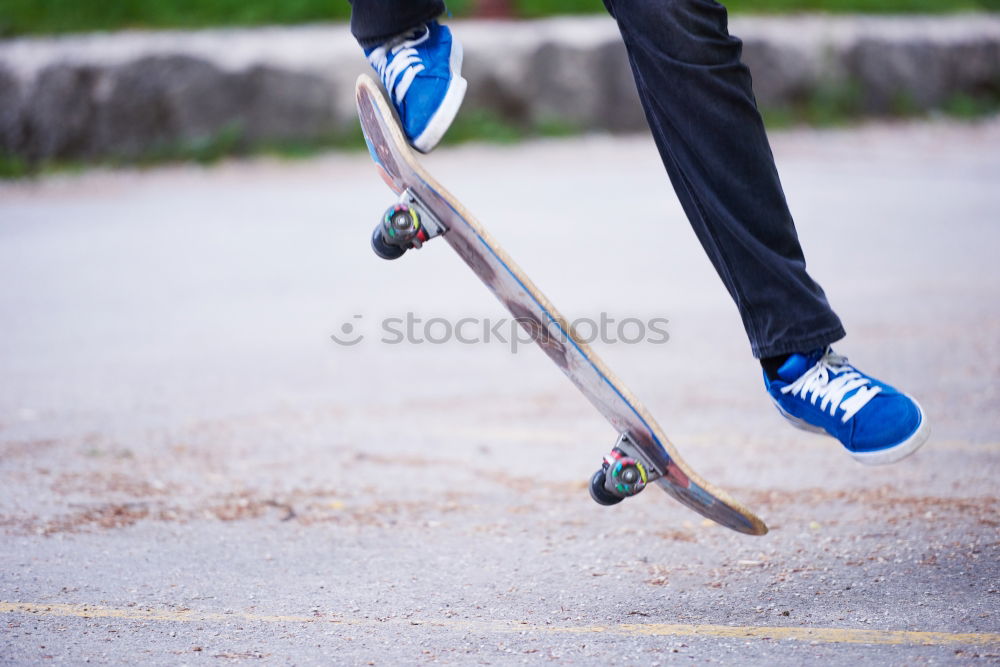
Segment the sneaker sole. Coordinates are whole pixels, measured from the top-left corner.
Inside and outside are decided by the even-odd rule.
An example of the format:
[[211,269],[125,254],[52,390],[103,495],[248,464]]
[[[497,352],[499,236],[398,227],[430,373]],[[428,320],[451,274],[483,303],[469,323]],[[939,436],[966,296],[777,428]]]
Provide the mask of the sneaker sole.
[[930,429],[921,406],[913,398],[908,396],[915,404],[920,414],[920,424],[917,429],[909,438],[894,446],[869,452],[851,452],[852,456],[861,463],[867,465],[882,465],[894,463],[910,455],[919,449],[928,439],[930,435]]
[[772,401],[779,413],[790,423],[798,429],[812,433],[824,435],[832,437],[825,429],[813,425],[806,421],[796,417],[785,411],[781,405],[772,397]]
[[428,153],[438,144],[454,120],[463,101],[467,90],[467,82],[461,75],[461,69],[463,61],[463,48],[460,42],[453,42],[453,46],[450,61],[450,68],[453,74],[452,78],[441,104],[428,123],[424,131],[412,141],[413,147],[421,153]]
[[[930,428],[922,408],[912,397],[907,396],[916,406],[920,415],[920,424],[915,432],[908,438],[900,443],[884,449],[868,452],[849,452],[854,459],[863,464],[872,466],[889,464],[897,462],[917,451],[928,439],[930,435]],[[779,412],[787,421],[797,428],[809,432],[833,437],[824,429],[811,424],[786,412],[778,402],[772,396],[772,401]]]

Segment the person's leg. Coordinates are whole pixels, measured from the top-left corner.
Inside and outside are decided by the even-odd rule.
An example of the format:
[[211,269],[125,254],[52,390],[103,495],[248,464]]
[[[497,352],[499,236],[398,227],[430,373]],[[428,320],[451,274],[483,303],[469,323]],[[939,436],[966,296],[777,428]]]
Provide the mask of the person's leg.
[[380,45],[392,38],[442,15],[445,11],[444,0],[350,0],[352,5],[351,22],[351,32],[364,49],[369,49]]
[[742,43],[728,33],[726,8],[712,0],[604,0],[619,24],[646,115],[666,169],[692,226],[739,309],[755,356],[762,359],[766,386],[780,412],[795,426],[834,435],[858,461],[869,464],[891,463],[912,453],[927,440],[929,430],[922,409],[913,399],[857,369],[828,347],[845,333],[819,286],[807,275],[805,263],[752,92],[750,73],[740,60]]
[[352,0],[351,31],[362,47],[369,62],[378,74],[398,115],[402,128],[413,147],[422,152],[429,152],[439,143],[457,115],[465,95],[467,84],[461,73],[463,55],[462,46],[447,27],[434,20],[446,10],[443,0]]
[[749,71],[740,61],[742,42],[728,33],[726,8],[712,0],[604,0],[619,25],[647,119],[667,171],[683,207],[699,239],[739,309],[755,357],[762,358],[812,350],[844,337],[844,330],[821,289],[809,276],[752,91]]

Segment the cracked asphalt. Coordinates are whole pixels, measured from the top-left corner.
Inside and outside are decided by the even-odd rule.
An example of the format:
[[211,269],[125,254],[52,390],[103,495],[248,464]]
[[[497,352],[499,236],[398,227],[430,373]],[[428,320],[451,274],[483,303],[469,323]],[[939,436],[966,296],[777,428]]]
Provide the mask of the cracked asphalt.
[[[772,531],[758,539],[719,529],[653,489],[611,509],[593,504],[584,485],[615,435],[543,354],[487,332],[507,315],[443,243],[386,264],[368,250],[369,233],[390,196],[364,154],[330,155],[299,162],[265,160],[141,171],[92,171],[0,185],[0,662],[7,664],[266,662],[270,664],[559,663],[901,664],[1000,661],[1000,267],[1000,120],[971,124],[936,122],[773,133],[773,147],[810,267],[849,330],[837,349],[862,368],[919,398],[934,430],[926,448],[894,467],[868,468],[857,465],[832,440],[791,430],[772,409],[732,304],[685,221],[648,137],[592,137],[439,150],[425,163],[478,217],[569,319],[664,321],[667,336],[628,345],[614,324],[593,346],[657,418],[693,468],[758,511]],[[445,335],[461,318],[472,318],[473,343]],[[411,321],[402,342],[386,332]]]

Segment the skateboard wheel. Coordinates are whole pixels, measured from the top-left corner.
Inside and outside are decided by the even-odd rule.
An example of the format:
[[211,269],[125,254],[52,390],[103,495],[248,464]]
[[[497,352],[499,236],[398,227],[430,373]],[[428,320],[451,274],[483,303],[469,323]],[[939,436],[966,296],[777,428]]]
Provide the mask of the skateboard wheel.
[[613,505],[621,502],[624,498],[614,495],[605,488],[606,478],[606,473],[603,468],[596,471],[591,478],[589,488],[590,494],[593,500],[599,504],[607,506]]
[[605,489],[613,495],[625,497],[635,495],[644,489],[648,480],[648,475],[644,466],[639,460],[630,457],[621,449],[617,447],[605,458]]
[[386,243],[383,236],[381,223],[374,231],[371,242],[373,250],[381,259],[392,260],[397,259],[402,256],[405,252],[404,248]]
[[385,212],[382,224],[385,233],[392,237],[400,236],[401,242],[407,241],[418,233],[421,227],[420,218],[415,208],[405,204],[400,203],[392,206]]

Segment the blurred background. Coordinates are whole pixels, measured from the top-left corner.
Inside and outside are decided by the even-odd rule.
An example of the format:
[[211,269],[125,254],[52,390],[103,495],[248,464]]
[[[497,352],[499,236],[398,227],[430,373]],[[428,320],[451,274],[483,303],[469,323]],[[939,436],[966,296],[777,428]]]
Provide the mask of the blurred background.
[[[407,664],[478,659],[651,664],[677,653],[725,664],[912,664],[996,655],[1000,441],[1000,0],[733,0],[730,28],[740,39],[808,264],[850,332],[838,349],[861,368],[919,398],[934,432],[922,451],[893,467],[856,465],[836,441],[791,429],[773,409],[735,308],[685,219],[646,127],[617,27],[598,0],[454,1],[452,25],[464,44],[468,97],[446,143],[421,161],[495,236],[567,318],[667,319],[667,344],[594,342],[594,349],[646,405],[694,469],[759,512],[773,531],[754,540],[717,528],[654,489],[612,509],[593,504],[584,485],[617,435],[540,351],[497,344],[383,344],[378,323],[393,317],[497,320],[508,315],[444,242],[383,262],[369,250],[372,228],[392,198],[364,150],[354,107],[354,81],[369,68],[346,25],[344,0],[0,0],[0,534],[0,663],[182,663],[211,656],[299,664]],[[647,636],[638,624],[711,624],[715,636]],[[776,642],[775,626],[830,631]],[[364,336],[357,346],[338,345],[332,334]],[[879,646],[855,629],[886,631]],[[618,623],[638,630],[608,635]]]
[[[87,0],[79,3],[69,0],[5,0],[0,5],[0,30],[4,36],[134,28],[161,28],[283,24],[344,20],[351,14],[346,0],[183,0]],[[763,13],[816,11],[827,12],[916,13],[944,13],[967,10],[1000,10],[999,0],[735,0],[724,4],[732,11]],[[564,14],[588,14],[605,12],[601,0],[453,0],[447,4],[456,17],[489,17],[536,18]]]
[[[210,163],[225,156],[267,153],[293,158],[328,149],[359,149],[362,144],[351,102],[354,76],[368,68],[345,26],[351,9],[345,0],[130,0],[126,1],[0,0],[0,177],[16,177],[84,164],[151,164],[182,160]],[[911,118],[938,115],[970,119],[991,115],[1000,106],[1000,0],[734,0],[730,30],[745,41],[744,59],[751,68],[759,105],[770,127],[843,125],[867,118]],[[449,3],[465,46],[470,95],[447,141],[454,143],[471,139],[507,142],[534,136],[561,136],[590,132],[646,132],[618,32],[599,0],[466,0]],[[577,81],[570,72],[589,71],[587,79]]]

